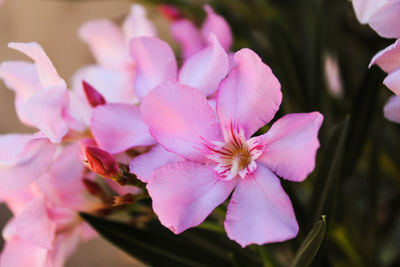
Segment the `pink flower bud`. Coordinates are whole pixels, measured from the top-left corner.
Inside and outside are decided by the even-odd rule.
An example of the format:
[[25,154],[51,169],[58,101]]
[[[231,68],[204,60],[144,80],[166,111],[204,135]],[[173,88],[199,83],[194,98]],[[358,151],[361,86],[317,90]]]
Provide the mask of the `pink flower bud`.
[[92,86],[85,81],[83,79],[82,83],[85,94],[89,103],[92,107],[95,107],[99,105],[103,105],[107,103],[106,102],[103,96]]
[[170,21],[174,21],[178,20],[182,18],[182,15],[180,11],[175,7],[170,5],[162,4],[158,6],[159,11],[166,19]]
[[117,163],[115,159],[112,155],[107,152],[95,147],[85,147],[85,153],[90,167],[92,171],[102,176],[112,178],[116,177],[119,173],[119,169]]

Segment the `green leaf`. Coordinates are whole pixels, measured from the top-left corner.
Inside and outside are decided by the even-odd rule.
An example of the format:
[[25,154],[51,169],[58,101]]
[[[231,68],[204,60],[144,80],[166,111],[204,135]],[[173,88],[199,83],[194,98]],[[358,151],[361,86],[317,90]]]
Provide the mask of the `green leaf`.
[[315,257],[325,237],[326,225],[325,216],[322,216],[322,220],[320,220],[315,224],[313,228],[306,237],[297,252],[291,266],[294,267],[304,267],[309,266]]
[[90,215],[81,212],[81,217],[86,221],[103,237],[127,253],[144,262],[152,266],[227,266],[247,264],[247,266],[256,266],[257,262],[249,255],[232,242],[226,243],[220,242],[223,235],[195,229],[187,231],[179,235],[175,235],[157,222],[153,222],[142,228],[137,228],[120,222],[112,221]]

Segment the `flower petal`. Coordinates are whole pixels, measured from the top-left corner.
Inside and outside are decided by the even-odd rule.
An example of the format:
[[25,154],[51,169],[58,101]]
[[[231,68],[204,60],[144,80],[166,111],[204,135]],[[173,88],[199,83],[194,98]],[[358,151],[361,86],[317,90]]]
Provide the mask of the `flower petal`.
[[[56,150],[57,146],[53,144],[46,138],[33,138],[25,144],[23,149],[18,154],[14,154],[14,158],[6,160],[4,158],[2,163],[0,161],[0,184],[11,189],[22,189],[30,184],[41,176],[44,171],[48,168],[52,160],[52,158]],[[0,140],[5,137],[0,136]]]
[[139,38],[133,38],[130,43],[131,55],[136,63],[137,69],[135,85],[134,85],[137,97],[141,99],[151,90],[164,81],[176,81],[177,77],[177,63],[173,52],[167,43],[156,38],[146,37],[141,37]]
[[384,110],[384,117],[393,122],[400,123],[400,97],[398,96],[392,96],[386,104],[385,103]]
[[386,0],[352,0],[352,4],[357,18],[362,24],[367,24],[374,13],[380,8],[388,1]]
[[237,242],[243,247],[252,244],[256,244],[261,245],[266,243],[279,242],[294,238],[298,232],[298,226],[291,202],[281,186],[280,181],[271,171],[262,166],[258,166],[255,173],[238,182],[229,204],[225,222],[225,228],[229,238]]
[[9,47],[17,50],[23,53],[34,60],[37,69],[38,75],[42,85],[44,88],[51,87],[55,86],[66,87],[64,80],[60,78],[54,66],[40,45],[34,42],[29,43],[9,43]]
[[247,138],[272,119],[279,108],[282,99],[282,95],[279,82],[267,65],[262,62],[258,55],[249,49],[243,49],[235,53],[234,59],[237,64],[220,84],[217,99],[217,112],[223,129],[229,127],[231,124],[235,127],[239,127],[243,129]]
[[397,95],[400,95],[400,67],[390,73],[389,74],[384,80],[383,82],[391,91]]
[[79,32],[79,36],[84,42],[88,44],[98,64],[104,67],[120,69],[128,66],[132,64],[130,58],[129,59],[128,47],[121,31],[117,25],[111,21],[106,19],[98,19],[87,22],[80,27]]
[[207,102],[205,95],[198,90],[188,86],[172,82],[168,82],[162,84],[152,91],[143,99],[141,108],[143,119],[149,126],[150,131],[154,138],[165,148],[169,151],[174,152],[183,157],[189,159],[196,161],[207,161],[202,149],[205,140],[212,141],[221,141],[220,131],[217,126],[213,109]]
[[152,22],[147,18],[146,13],[146,9],[141,5],[137,4],[133,4],[130,9],[130,13],[126,18],[122,26],[122,29],[124,33],[125,38],[126,42],[135,37],[140,37],[144,36],[153,37],[157,36],[156,30]]
[[14,237],[7,241],[3,250],[1,254],[0,262],[0,266],[27,267],[25,266],[36,267],[41,267],[45,266],[46,257],[48,252],[48,250],[34,244],[30,242],[23,240],[17,236]]
[[38,128],[54,143],[59,143],[67,132],[68,130],[68,126],[64,120],[65,111],[68,109],[68,96],[67,89],[63,86],[59,86],[57,87],[50,87],[39,92],[34,95],[26,102],[25,107],[26,111],[29,115],[30,121]]
[[139,109],[137,106],[126,104],[121,104],[111,103],[105,105],[99,106],[94,109],[93,110],[91,118],[91,125],[92,133],[99,147],[110,153],[117,153],[122,152],[134,146],[146,145],[150,145],[154,143],[154,139],[150,136],[147,125],[142,120]]
[[176,154],[168,151],[164,149],[161,145],[157,145],[152,148],[149,152],[142,154],[134,158],[134,159],[130,164],[130,172],[135,174],[139,180],[147,183],[151,176],[154,170],[160,167],[169,163],[172,163],[180,161],[184,161],[184,159]]
[[191,227],[197,226],[219,205],[226,200],[233,189],[235,185],[235,181],[223,181],[218,177],[213,169],[209,166],[188,161],[169,164],[155,170],[154,173],[147,186],[148,190],[153,202],[153,209],[158,216],[162,224],[176,234],[180,233]]
[[200,90],[207,96],[212,95],[217,89],[220,82],[226,76],[228,69],[228,57],[226,53],[219,43],[215,35],[211,34],[210,37],[210,45],[186,60],[181,69],[179,75],[179,82],[191,86]]
[[323,116],[317,112],[307,113],[290,114],[283,117],[274,123],[268,132],[264,136],[264,152],[256,161],[266,166],[272,170],[278,175],[288,180],[297,181],[303,181],[313,170],[315,166],[316,153],[319,146],[318,133],[323,121]]
[[203,39],[195,25],[189,20],[185,19],[178,19],[180,20],[173,21],[170,26],[171,34],[176,41],[181,45],[183,59],[185,60],[203,49],[205,45],[205,43]]
[[16,233],[24,240],[29,241],[37,245],[47,249],[51,249],[55,234],[56,226],[50,219],[46,211],[46,207],[44,197],[40,196],[34,199],[28,203],[26,207],[22,213],[17,216],[15,221]]
[[202,27],[201,31],[204,39],[207,40],[211,33],[215,34],[219,42],[224,49],[224,50],[229,51],[232,43],[232,34],[229,26],[225,19],[221,16],[215,13],[209,5],[206,5],[204,8],[207,13],[207,17]]
[[400,19],[398,15],[400,11],[400,1],[387,1],[381,0],[379,1],[375,1],[379,3],[377,4],[386,3],[376,11],[373,15],[369,21],[369,25],[381,36],[387,38],[400,38],[400,29],[398,26],[400,22]]
[[374,64],[378,64],[380,68],[386,72],[391,72],[400,67],[400,40],[397,40],[395,43],[382,50],[375,55],[371,61],[370,65],[368,66],[370,67]]

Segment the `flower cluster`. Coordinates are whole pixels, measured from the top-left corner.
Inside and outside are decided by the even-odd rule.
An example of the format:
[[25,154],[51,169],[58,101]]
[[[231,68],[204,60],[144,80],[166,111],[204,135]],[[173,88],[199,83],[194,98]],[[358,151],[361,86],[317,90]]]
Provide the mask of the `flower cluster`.
[[[171,8],[165,7],[164,12],[170,16],[172,36],[182,45],[183,63],[180,67],[170,46],[159,38],[143,7],[134,4],[121,29],[109,20],[90,21],[80,28],[79,37],[90,46],[97,63],[78,70],[69,89],[41,47],[35,43],[10,43],[9,47],[18,50],[31,58],[33,62],[13,61],[3,62],[0,67],[0,76],[7,86],[15,92],[15,106],[21,122],[38,130],[36,134],[9,134],[0,136],[0,198],[10,207],[14,216],[2,233],[7,242],[1,257],[1,266],[50,266],[61,266],[80,241],[94,237],[94,232],[80,219],[78,211],[100,213],[123,200],[125,194],[146,194],[141,189],[133,186],[129,172],[145,183],[155,212],[162,224],[177,234],[202,223],[211,212],[230,197],[224,226],[228,237],[243,246],[283,241],[297,236],[298,227],[290,199],[283,190],[278,176],[291,181],[301,182],[314,170],[316,153],[319,146],[318,133],[324,117],[318,112],[285,115],[274,122],[265,134],[255,135],[258,129],[272,121],[283,99],[280,84],[271,70],[254,51],[244,48],[234,53],[230,51],[232,40],[231,31],[226,21],[209,7],[205,7],[207,18],[200,29]],[[101,187],[95,173],[111,179],[101,181],[115,193],[114,197]]]

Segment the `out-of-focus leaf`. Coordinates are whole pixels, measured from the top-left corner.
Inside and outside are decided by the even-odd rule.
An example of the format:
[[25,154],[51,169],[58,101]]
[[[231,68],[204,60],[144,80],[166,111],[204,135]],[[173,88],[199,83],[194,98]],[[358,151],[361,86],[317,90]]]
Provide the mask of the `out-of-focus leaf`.
[[146,263],[153,266],[228,266],[245,264],[248,266],[256,266],[257,262],[251,259],[251,255],[246,256],[247,253],[237,253],[236,249],[230,249],[217,240],[221,238],[216,238],[216,243],[212,238],[208,238],[206,231],[194,230],[186,232],[180,235],[175,235],[157,222],[153,222],[142,228],[138,228],[119,222],[112,221],[90,215],[89,214],[81,213],[82,218],[86,221],[102,236],[125,252]]
[[309,266],[315,257],[325,237],[326,225],[325,216],[322,216],[322,219],[317,222],[309,233],[304,240],[297,252],[291,266],[294,267],[304,267]]

